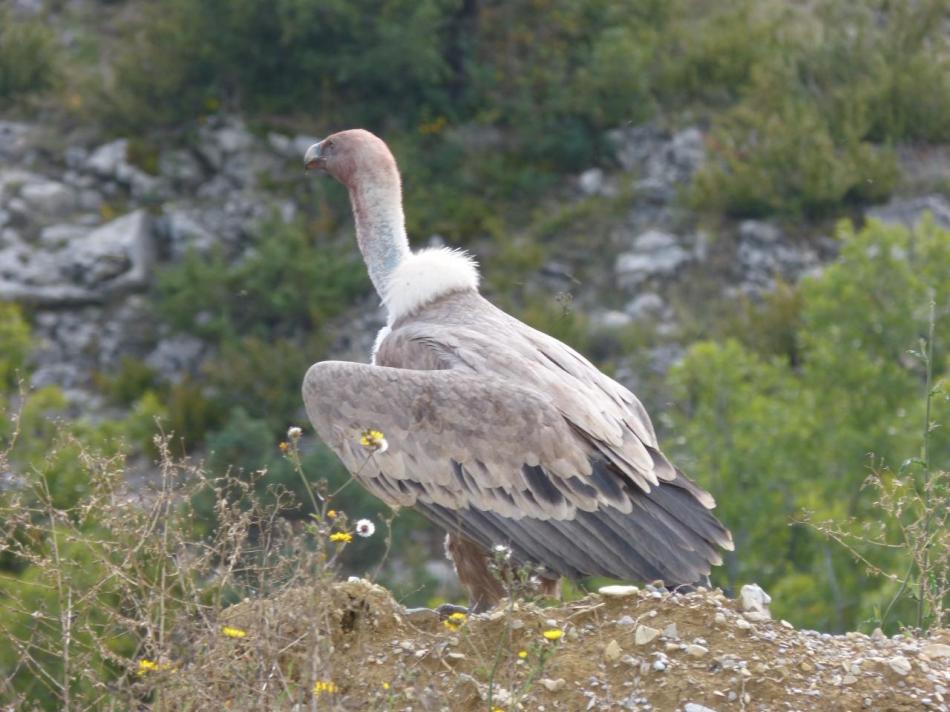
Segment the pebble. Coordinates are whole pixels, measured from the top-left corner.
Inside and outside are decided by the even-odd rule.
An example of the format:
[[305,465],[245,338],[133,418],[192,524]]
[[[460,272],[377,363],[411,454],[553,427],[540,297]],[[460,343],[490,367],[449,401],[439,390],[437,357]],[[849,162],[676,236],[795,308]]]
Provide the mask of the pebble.
[[678,630],[675,622],[667,625],[663,632],[664,637],[675,639],[678,638]]
[[603,596],[613,598],[623,598],[633,596],[639,592],[639,587],[631,585],[607,585],[599,588],[598,593]]
[[609,662],[615,662],[620,659],[622,652],[621,647],[615,639],[611,639],[605,648],[604,653],[604,659]]
[[715,614],[714,620],[716,624],[721,625],[726,624],[727,620],[726,616],[721,612]]
[[903,676],[908,674],[911,670],[911,664],[909,660],[902,656],[894,656],[887,660],[888,666],[896,673]]
[[624,626],[631,626],[635,624],[635,620],[629,615],[624,615],[617,621],[617,625]]
[[684,712],[717,712],[713,709],[698,703],[689,702],[684,705]]
[[566,685],[566,681],[562,678],[553,679],[547,678],[543,678],[538,681],[541,686],[551,692],[557,692],[563,689]]
[[691,644],[686,646],[685,652],[689,655],[695,657],[702,657],[708,653],[708,648],[702,645],[695,644]]
[[920,654],[924,657],[932,660],[939,658],[950,657],[950,645],[939,643],[929,643],[923,645],[920,650]]
[[635,643],[638,645],[644,645],[649,643],[661,634],[659,630],[645,625],[641,625],[637,627],[635,634]]
[[745,630],[751,629],[752,625],[749,621],[743,618],[738,618],[736,621],[736,627]]

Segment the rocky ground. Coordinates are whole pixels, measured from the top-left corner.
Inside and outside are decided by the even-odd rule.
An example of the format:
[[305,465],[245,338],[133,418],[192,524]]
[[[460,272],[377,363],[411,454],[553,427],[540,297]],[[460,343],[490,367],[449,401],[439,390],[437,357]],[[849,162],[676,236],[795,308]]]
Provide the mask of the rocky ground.
[[[547,608],[519,601],[454,624],[441,622],[435,614],[408,614],[384,588],[353,578],[322,592],[296,588],[275,599],[243,603],[225,612],[232,636],[212,634],[189,663],[153,682],[162,699],[176,709],[217,698],[230,710],[254,709],[252,681],[264,661],[277,659],[271,685],[281,677],[289,710],[309,699],[320,710],[532,710],[645,710],[695,712],[806,710],[950,710],[950,631],[937,631],[928,637],[851,634],[833,635],[794,629],[789,623],[770,619],[766,595],[754,585],[745,588],[739,600],[728,600],[719,590],[674,594],[652,587],[610,586],[573,603]],[[200,670],[201,690],[181,683]]]
[[[35,354],[34,386],[57,384],[87,408],[95,406],[94,374],[112,371],[125,355],[141,359],[161,376],[173,381],[196,366],[213,346],[155,323],[148,306],[148,290],[157,269],[181,259],[189,249],[202,252],[218,247],[237,261],[250,249],[249,235],[263,217],[275,214],[289,220],[300,212],[299,197],[274,180],[297,174],[301,155],[314,136],[252,133],[238,116],[218,116],[202,124],[190,145],[153,146],[155,154],[142,158],[142,148],[126,138],[102,143],[81,135],[63,137],[39,125],[0,120],[0,298],[29,305],[40,347]],[[725,228],[713,238],[677,201],[677,195],[704,161],[704,134],[695,126],[673,133],[651,126],[616,130],[610,137],[616,149],[615,167],[584,170],[567,188],[566,205],[591,198],[616,196],[625,185],[630,206],[609,222],[606,241],[588,244],[586,234],[575,244],[551,245],[551,256],[537,278],[569,293],[572,302],[589,313],[594,326],[608,330],[640,322],[658,324],[669,333],[675,327],[670,295],[685,283],[711,275],[719,293],[759,293],[772,287],[778,279],[793,282],[835,256],[836,244],[825,234],[794,235],[776,223],[748,220]],[[950,203],[937,194],[904,198],[868,210],[868,215],[885,221],[911,223],[930,210],[939,223],[950,226]],[[355,321],[364,338],[346,338],[346,345],[370,343],[382,317],[371,310],[369,316]],[[649,356],[661,372],[679,355],[666,343]],[[906,157],[909,166],[929,165],[917,155]],[[629,385],[636,387],[634,369],[625,369]],[[433,238],[414,235],[416,245]],[[621,357],[618,377],[626,377]]]

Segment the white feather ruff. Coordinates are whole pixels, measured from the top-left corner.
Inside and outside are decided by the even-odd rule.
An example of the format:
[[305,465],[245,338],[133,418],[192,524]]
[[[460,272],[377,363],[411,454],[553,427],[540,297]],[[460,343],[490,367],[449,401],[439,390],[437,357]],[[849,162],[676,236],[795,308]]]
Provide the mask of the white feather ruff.
[[390,324],[401,317],[413,314],[423,306],[446,294],[470,289],[477,290],[479,282],[478,268],[474,258],[464,251],[445,247],[423,249],[405,258],[392,273],[383,296],[383,302],[388,311]]

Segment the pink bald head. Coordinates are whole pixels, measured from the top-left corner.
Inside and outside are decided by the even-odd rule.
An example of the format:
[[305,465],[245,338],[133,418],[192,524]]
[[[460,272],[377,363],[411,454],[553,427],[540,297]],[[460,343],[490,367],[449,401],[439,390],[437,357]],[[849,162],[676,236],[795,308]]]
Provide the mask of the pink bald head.
[[370,132],[363,129],[352,129],[333,134],[322,141],[309,147],[304,157],[305,167],[309,169],[314,168],[323,170],[348,187],[353,188],[360,184],[392,180],[394,176],[398,182],[398,171],[395,160],[385,142]]

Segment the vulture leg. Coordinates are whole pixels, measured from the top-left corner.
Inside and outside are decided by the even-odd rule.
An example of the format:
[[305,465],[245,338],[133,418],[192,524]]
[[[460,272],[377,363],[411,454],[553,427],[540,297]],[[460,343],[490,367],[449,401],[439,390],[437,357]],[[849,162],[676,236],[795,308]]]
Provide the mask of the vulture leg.
[[[516,579],[515,571],[492,570],[490,554],[481,546],[459,535],[447,534],[445,543],[446,553],[453,562],[460,581],[469,592],[471,612],[483,612],[495,606],[500,600],[508,595],[504,581]],[[542,577],[538,577],[538,582],[534,588],[536,593],[543,596],[556,597],[560,594],[560,580]]]

